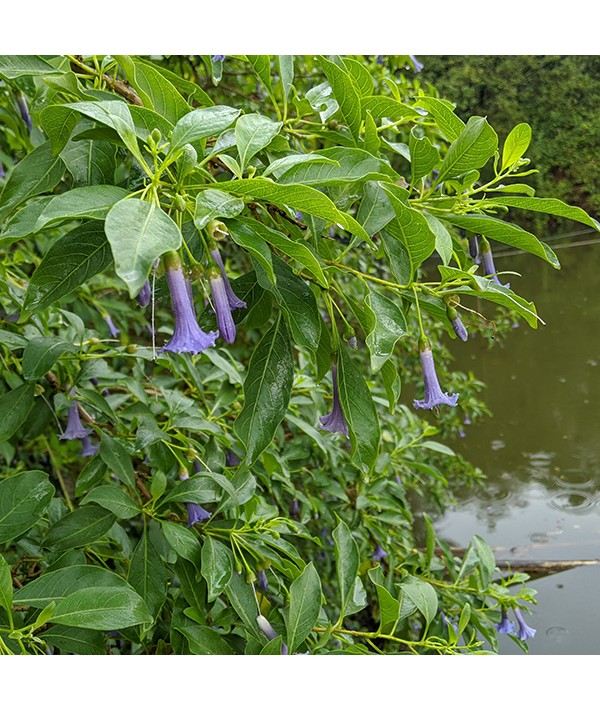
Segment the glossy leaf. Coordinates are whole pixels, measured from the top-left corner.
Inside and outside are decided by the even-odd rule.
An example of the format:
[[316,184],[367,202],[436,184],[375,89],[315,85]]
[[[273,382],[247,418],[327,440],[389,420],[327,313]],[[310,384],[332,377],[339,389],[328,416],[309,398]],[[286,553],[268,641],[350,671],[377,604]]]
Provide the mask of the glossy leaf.
[[234,562],[230,549],[218,540],[210,536],[206,538],[202,547],[201,562],[201,570],[203,578],[205,579],[208,587],[208,601],[212,602],[222,593],[229,583],[234,569]]
[[305,568],[300,576],[294,580],[290,587],[290,595],[289,610],[286,622],[288,648],[290,653],[294,652],[303,641],[307,638],[316,622],[320,613],[322,592],[321,587],[321,581],[311,561]]
[[177,630],[183,634],[188,642],[190,652],[195,655],[224,655],[233,654],[233,651],[222,636],[214,629],[210,627],[202,625],[194,625],[192,626],[183,626],[177,627]]
[[105,235],[102,223],[95,220],[75,228],[52,244],[32,276],[24,300],[24,310],[30,313],[36,313],[63,297],[69,294],[96,274],[107,268],[112,258],[110,247]]
[[96,140],[77,140],[67,144],[59,154],[71,174],[77,186],[111,184],[115,179],[115,172],[117,165],[116,153],[117,149],[115,145],[106,141]]
[[128,288],[131,297],[135,297],[143,286],[156,259],[166,252],[177,249],[181,246],[182,238],[180,230],[172,219],[160,208],[154,204],[134,198],[120,201],[113,206],[106,217],[105,226],[106,236],[111,246],[117,275],[124,281]]
[[128,575],[128,582],[137,593],[141,596],[153,617],[156,617],[166,599],[168,578],[167,570],[159,555],[151,541],[146,530],[139,541],[132,555]]
[[386,193],[377,182],[366,182],[364,188],[364,195],[358,210],[357,219],[369,235],[373,235],[385,227],[395,216],[395,212]]
[[0,553],[0,608],[2,608],[9,613],[12,611],[13,591],[13,585],[11,571],[11,567]]
[[35,232],[51,224],[70,219],[103,219],[113,205],[127,196],[127,191],[116,186],[108,185],[92,185],[73,189],[67,192],[52,198],[40,215],[35,226]]
[[132,463],[130,454],[120,441],[103,432],[99,452],[101,458],[115,475],[133,491],[136,491],[135,476],[135,471]]
[[444,180],[454,178],[471,170],[483,167],[488,161],[497,149],[498,141],[497,135],[485,118],[474,116],[469,119],[466,126],[459,136],[451,145],[442,163],[436,181],[440,182]]
[[244,114],[237,120],[235,128],[235,134],[240,166],[241,166],[242,173],[248,165],[250,160],[254,156],[260,151],[268,146],[269,144],[282,128],[282,123],[273,121],[267,117],[260,114]]
[[137,157],[141,156],[138,145],[134,123],[128,105],[125,101],[101,100],[102,101],[79,102],[64,105],[66,109],[70,109],[90,118],[116,131],[126,147]]
[[414,129],[410,132],[409,142],[409,146],[411,158],[411,182],[414,183],[421,178],[429,174],[440,161],[440,155],[438,150],[432,144],[427,136],[419,136]]
[[446,138],[452,142],[459,138],[465,127],[465,123],[454,113],[454,109],[450,102],[432,97],[420,97],[417,102],[418,106],[424,108],[427,112],[433,116],[438,126]]
[[428,626],[438,613],[438,597],[435,590],[432,585],[413,576],[407,576],[407,580],[399,585],[402,592],[416,607],[423,615]]
[[338,382],[340,402],[349,428],[349,432],[352,449],[352,460],[355,465],[366,472],[371,471],[375,464],[378,454],[380,438],[380,428],[374,404],[368,387],[363,375],[352,359],[346,348],[340,348],[338,366]]
[[191,111],[181,118],[174,127],[171,139],[171,150],[175,151],[187,144],[220,134],[234,122],[240,114],[240,110],[227,106],[221,105],[202,108]]
[[98,630],[92,630],[61,625],[52,625],[48,630],[38,636],[49,644],[58,648],[62,654],[85,655],[101,655],[105,654],[105,636]]
[[199,230],[203,229],[212,219],[229,218],[235,217],[241,213],[245,206],[243,201],[226,193],[216,189],[207,189],[197,194],[194,217],[194,223]]
[[95,488],[84,497],[81,502],[82,505],[93,502],[98,504],[105,509],[111,512],[119,519],[129,519],[141,513],[139,506],[117,485],[102,485]]
[[36,380],[49,371],[61,355],[68,352],[73,353],[77,352],[77,348],[74,344],[57,337],[48,337],[44,338],[35,338],[29,341],[23,352],[22,363],[23,377],[27,380]]
[[531,127],[526,123],[520,123],[513,128],[508,135],[503,146],[502,159],[502,169],[504,170],[515,164],[524,154],[527,150],[531,141],[532,133]]
[[336,163],[307,162],[297,163],[285,172],[279,174],[278,182],[282,184],[331,185],[370,180],[393,180],[398,178],[395,172],[383,161],[364,150],[356,148],[337,147],[323,150],[313,155],[318,155]]
[[378,120],[385,118],[393,122],[411,121],[420,116],[419,113],[409,106],[403,104],[388,96],[370,96],[361,98],[362,110],[365,112],[369,112],[374,120]]
[[342,69],[338,65],[324,57],[320,57],[319,60],[324,73],[332,89],[335,98],[339,106],[339,113],[343,122],[347,125],[355,140],[358,141],[361,124],[361,97],[354,83],[347,72]]
[[395,302],[372,289],[365,300],[366,311],[370,319],[370,330],[366,338],[366,344],[370,351],[372,372],[378,372],[384,364],[392,355],[396,342],[408,333],[408,329],[403,311]]
[[33,406],[34,400],[34,392],[35,388],[34,384],[28,383],[7,392],[0,396],[0,442],[10,439],[17,431],[26,420]]
[[244,384],[244,405],[235,422],[234,429],[236,435],[246,450],[245,462],[253,463],[272,440],[276,430],[286,413],[290,397],[294,371],[292,350],[284,320],[280,317],[262,339],[252,354]]
[[161,521],[161,527],[162,531],[168,543],[178,555],[199,566],[201,553],[201,548],[196,534],[189,529],[180,524],[167,521]]
[[66,626],[108,631],[151,622],[152,618],[142,598],[130,588],[92,587],[73,592],[58,603],[54,611],[52,622]]
[[498,197],[486,198],[486,203],[491,202],[511,207],[554,215],[579,222],[600,232],[600,223],[595,219],[589,216],[585,211],[578,207],[570,206],[560,200],[552,198],[522,197],[518,196],[504,196]]
[[40,56],[34,55],[0,55],[0,76],[10,80],[22,77],[43,77],[62,73],[62,70],[56,68],[50,64]]
[[86,546],[99,540],[105,535],[117,519],[113,513],[95,504],[89,504],[67,514],[51,526],[46,535],[44,542],[45,546],[50,547],[57,551]]
[[340,597],[340,619],[344,616],[352,598],[356,578],[358,573],[359,557],[358,547],[346,523],[342,519],[332,533],[332,537],[334,541],[334,552],[336,563],[336,572]]

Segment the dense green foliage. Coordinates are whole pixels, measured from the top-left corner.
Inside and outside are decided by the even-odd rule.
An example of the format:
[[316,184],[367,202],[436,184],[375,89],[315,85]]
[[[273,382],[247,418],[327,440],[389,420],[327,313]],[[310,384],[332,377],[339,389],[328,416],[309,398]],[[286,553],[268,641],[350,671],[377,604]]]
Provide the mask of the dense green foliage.
[[[565,200],[595,214],[600,210],[600,62],[599,56],[558,55],[454,56],[441,55],[424,57],[423,81],[433,82],[443,96],[456,103],[458,116],[467,117],[473,113],[491,117],[500,136],[506,136],[515,124],[524,121],[532,125],[533,135],[528,157],[539,174],[531,176],[530,183],[541,194]],[[556,220],[538,216],[536,226],[552,227]]]
[[[7,173],[0,199],[1,286],[0,507],[0,652],[100,654],[461,653],[497,649],[497,625],[509,632],[502,612],[534,601],[523,574],[501,577],[488,544],[477,536],[461,556],[436,535],[432,516],[451,501],[453,483],[476,483],[480,475],[441,441],[486,410],[477,397],[482,385],[470,373],[450,372],[446,344],[469,331],[487,333],[496,307],[499,327],[507,315],[538,326],[536,308],[495,274],[488,240],[499,241],[560,267],[553,251],[536,236],[502,219],[511,209],[555,214],[597,228],[587,213],[556,200],[532,197],[526,153],[532,129],[520,122],[501,143],[487,119],[474,115],[464,121],[432,88],[423,91],[414,58],[312,57],[0,57],[3,132],[0,158]],[[528,633],[520,629],[513,638],[523,646]]]

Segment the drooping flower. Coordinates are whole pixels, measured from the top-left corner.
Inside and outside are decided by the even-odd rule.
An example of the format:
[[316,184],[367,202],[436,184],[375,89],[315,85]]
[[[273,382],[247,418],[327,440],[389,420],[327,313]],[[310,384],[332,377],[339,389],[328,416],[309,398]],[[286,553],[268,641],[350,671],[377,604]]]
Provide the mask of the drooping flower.
[[536,630],[528,626],[525,622],[521,612],[519,608],[515,607],[513,611],[518,623],[517,637],[522,641],[525,641],[530,638],[533,638],[536,632]]
[[210,249],[210,254],[213,259],[219,268],[224,282],[230,309],[232,310],[240,308],[246,308],[247,304],[236,296],[232,288],[226,273],[223,261],[218,248]]
[[449,307],[447,311],[452,327],[458,338],[464,342],[468,341],[468,333],[462,321],[455,308]]
[[420,355],[424,384],[425,395],[423,400],[419,400],[415,399],[413,403],[415,408],[430,409],[438,405],[445,404],[455,407],[458,400],[458,394],[450,394],[442,392],[436,373],[432,350],[427,342],[423,342],[420,347]]
[[[210,518],[213,515],[197,503],[186,502],[187,513],[188,517],[187,524],[188,529],[194,525]],[[180,480],[184,481],[189,479],[189,474],[184,469],[179,476]],[[194,460],[194,467],[197,473],[200,471],[200,466],[198,462]]]
[[232,450],[228,449],[225,455],[225,463],[227,467],[233,467],[239,465],[241,460]]
[[18,92],[16,99],[19,108],[20,114],[23,120],[27,127],[29,133],[32,131],[33,127],[26,100],[22,93]]
[[515,630],[515,627],[512,621],[510,621],[505,610],[502,610],[502,614],[501,621],[496,624],[496,628],[499,633],[506,634],[513,634]]
[[376,561],[380,561],[388,555],[386,551],[378,544],[377,544],[371,556],[372,560]]
[[116,327],[111,318],[110,315],[105,315],[104,319],[108,327],[110,335],[114,338],[115,338],[120,334],[120,330]]
[[166,275],[174,312],[175,324],[173,336],[160,350],[181,353],[188,353],[197,354],[214,345],[219,332],[204,332],[198,324],[195,314],[194,306],[187,287],[179,255],[172,251],[165,258]]
[[384,63],[384,59],[383,55],[377,55],[376,58],[376,63],[379,65],[383,65]]
[[421,72],[424,67],[424,64],[419,61],[414,55],[409,55],[410,60],[412,61],[415,73]]
[[89,437],[87,435],[82,438],[82,448],[79,457],[91,457],[95,455],[99,449],[99,445],[93,445]]
[[[92,433],[92,430],[83,427],[76,402],[73,402],[68,411],[68,415],[67,426],[64,433],[58,437],[61,440],[84,439]],[[72,388],[69,394],[73,397],[75,394],[75,390]]]
[[332,432],[337,432],[342,434],[348,438],[349,432],[348,425],[340,404],[337,380],[337,365],[333,364],[332,369],[333,397],[332,410],[329,414],[320,417],[320,422],[322,428]]
[[[262,632],[263,632],[269,641],[274,639],[279,636],[266,617],[261,614],[257,616],[257,623]],[[282,645],[282,655],[288,655],[288,646],[284,643]]]
[[216,269],[209,271],[209,281],[212,295],[219,333],[228,344],[232,344],[235,340],[236,334],[236,327],[233,318],[224,280],[220,272]]
[[262,569],[257,572],[258,587],[265,592],[268,590],[268,580],[265,571]]
[[468,236],[469,254],[473,260],[477,260],[479,255],[479,240],[478,235]]
[[0,162],[0,179],[4,178],[6,175],[6,173],[2,162]]
[[212,55],[211,57],[211,61],[214,62],[223,62],[226,57],[226,55]]
[[136,297],[136,300],[139,306],[143,308],[147,307],[150,302],[151,297],[151,293],[149,280],[146,280],[141,290]]
[[494,283],[500,286],[510,288],[510,283],[504,284],[501,283],[497,275],[492,252],[491,247],[487,239],[483,238],[481,244],[481,257],[484,269],[485,276],[491,276]]

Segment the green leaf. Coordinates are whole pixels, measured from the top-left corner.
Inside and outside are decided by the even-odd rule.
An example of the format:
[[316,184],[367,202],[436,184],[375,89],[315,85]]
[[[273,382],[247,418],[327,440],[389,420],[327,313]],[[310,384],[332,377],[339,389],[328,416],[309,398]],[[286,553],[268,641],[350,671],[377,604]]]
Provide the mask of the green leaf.
[[150,108],[174,124],[189,111],[190,107],[180,93],[166,77],[153,66],[127,56],[114,55],[116,59],[123,69],[129,81],[137,91],[146,107]]
[[52,622],[67,626],[109,631],[152,622],[152,618],[142,598],[130,588],[122,588],[92,587],[73,592],[58,603],[54,612]]
[[582,223],[600,232],[600,222],[588,215],[585,211],[578,207],[569,206],[560,200],[553,198],[545,198],[510,196],[503,196],[501,197],[486,198],[486,204],[490,202],[520,209],[529,210],[554,215]]
[[452,215],[444,212],[442,220],[462,228],[470,232],[480,234],[537,256],[550,263],[554,268],[559,269],[560,264],[554,252],[534,235],[513,224],[485,215]]
[[200,612],[206,610],[207,605],[206,598],[206,584],[201,578],[198,570],[196,566],[183,558],[178,558],[173,567],[174,571],[180,582],[182,592],[186,600],[190,606]]
[[105,636],[98,630],[79,629],[74,627],[69,627],[61,625],[52,625],[48,631],[38,635],[38,636],[49,644],[58,648],[63,654],[84,655],[102,655],[106,653],[105,644]]
[[377,129],[377,125],[370,112],[366,112],[364,122],[365,120],[364,141],[364,148],[370,153],[375,156],[378,156],[380,150],[381,144]]
[[366,344],[369,350],[371,358],[371,368],[373,373],[378,372],[384,364],[391,356],[397,341],[408,333],[408,329],[403,311],[396,303],[372,289],[366,299],[365,304],[367,308],[366,312],[370,318],[370,330],[366,338]]
[[0,76],[10,80],[22,77],[43,77],[51,75],[62,74],[64,70],[58,69],[47,62],[42,57],[35,55],[0,55]]
[[495,557],[492,550],[486,541],[475,534],[473,538],[479,561],[479,568],[481,575],[481,583],[484,588],[488,587],[491,581],[493,575],[496,569],[496,564]]
[[408,598],[424,616],[427,625],[430,624],[437,614],[439,602],[436,592],[432,585],[413,576],[408,576],[399,586],[404,596]]
[[361,98],[362,110],[365,114],[369,112],[374,120],[385,118],[394,122],[411,121],[420,116],[420,114],[412,108],[399,102],[392,98],[387,96],[370,96]]
[[33,406],[34,398],[35,384],[29,383],[18,387],[0,396],[0,442],[10,439],[26,420]]
[[114,256],[116,273],[126,284],[132,298],[138,294],[146,281],[156,259],[166,252],[179,249],[182,241],[181,232],[173,220],[155,204],[134,198],[120,201],[113,206],[106,217],[105,226],[106,235]]
[[321,581],[311,561],[304,569],[300,576],[294,580],[290,587],[290,595],[289,610],[286,623],[289,652],[293,653],[303,641],[307,638],[316,622],[320,613],[322,592],[321,587]]
[[188,113],[180,119],[175,126],[171,138],[171,151],[177,150],[186,144],[210,137],[216,136],[230,126],[240,114],[242,110],[223,105],[197,109]]
[[0,240],[0,247],[17,240],[19,238],[27,236],[33,233],[37,220],[45,208],[52,198],[50,197],[43,197],[32,200],[25,206],[20,209],[8,220],[4,229],[2,230]]
[[411,131],[409,139],[409,146],[411,158],[411,183],[414,183],[421,178],[430,173],[433,169],[440,161],[440,155],[438,149],[433,146],[427,136],[419,136],[414,127]]
[[382,585],[376,582],[376,576],[375,571],[381,568],[375,568],[368,571],[369,576],[376,589],[379,609],[379,632],[382,634],[393,634],[394,629],[399,618],[400,608],[399,600],[395,599],[387,589]]
[[197,504],[211,503],[217,500],[219,495],[217,493],[214,480],[209,477],[201,475],[195,475],[184,481],[178,482],[172,490],[162,500],[161,505],[168,502],[191,503],[199,503]]
[[355,582],[358,573],[359,557],[358,547],[347,525],[344,521],[340,520],[338,526],[333,530],[332,535],[334,542],[334,552],[336,563],[336,572],[340,595],[340,619],[343,618],[352,599]]
[[228,655],[233,654],[233,650],[216,630],[210,627],[202,625],[196,625],[192,626],[180,626],[175,628],[187,639],[191,654],[198,655]]
[[168,543],[178,555],[199,566],[201,558],[201,547],[196,534],[191,530],[180,524],[162,520],[161,525],[162,531]]
[[425,109],[429,114],[433,116],[438,126],[446,139],[452,142],[458,138],[465,128],[465,124],[454,112],[454,108],[450,102],[432,97],[420,97],[416,105]]
[[248,55],[247,58],[249,62],[265,87],[266,87],[270,93],[272,91],[271,70],[271,59],[269,55]]
[[111,184],[115,179],[115,172],[117,165],[116,153],[117,147],[109,142],[100,140],[77,140],[69,143],[60,151],[60,156],[71,174],[77,186]]
[[361,97],[354,83],[347,72],[342,69],[338,65],[324,57],[319,57],[319,61],[326,77],[332,89],[335,98],[339,106],[339,112],[342,119],[348,127],[354,138],[357,143],[360,133],[361,121],[362,117],[361,112]]
[[386,226],[386,231],[398,239],[403,243],[410,258],[412,278],[416,273],[417,268],[433,253],[435,248],[436,238],[423,214],[407,205],[403,200],[399,198],[396,189],[383,185],[383,189],[386,191],[397,218]]
[[218,540],[209,536],[206,539],[202,547],[201,562],[201,570],[203,578],[206,580],[208,588],[208,602],[214,601],[225,589],[230,582],[234,567],[234,561],[230,549]]
[[373,79],[368,69],[360,62],[352,58],[344,57],[342,60],[343,66],[347,73],[348,73],[361,96],[369,96],[373,93],[374,85]]
[[77,352],[77,347],[72,343],[63,340],[57,337],[47,337],[45,338],[36,338],[29,341],[23,352],[22,363],[23,377],[27,380],[36,380],[49,371],[60,356],[67,352],[73,353]]
[[81,502],[82,505],[92,502],[96,503],[111,512],[119,519],[129,519],[141,513],[139,506],[117,485],[104,485],[93,488],[84,498]]
[[28,583],[15,593],[15,603],[41,609],[53,602],[59,602],[76,591],[91,588],[105,587],[113,589],[118,588],[130,589],[127,582],[114,572],[96,565],[74,565],[46,572],[39,577]]
[[452,258],[453,252],[453,246],[452,237],[442,222],[432,215],[424,213],[424,215],[431,230],[435,237],[435,250],[441,258],[444,265],[448,265]]
[[508,135],[504,144],[502,158],[502,170],[505,170],[519,161],[527,150],[531,141],[532,133],[531,127],[526,123],[520,123],[513,128]]
[[115,522],[116,518],[114,514],[102,507],[95,504],[90,504],[69,513],[52,525],[45,536],[44,545],[58,551],[85,546],[95,542],[102,538]]
[[367,182],[364,187],[364,195],[359,207],[357,218],[359,222],[364,228],[369,235],[373,235],[385,227],[395,216],[394,210],[387,195],[377,182]]
[[116,131],[125,145],[139,160],[143,161],[138,145],[134,122],[128,105],[125,101],[115,100],[104,100],[106,101],[78,102],[63,105],[66,109],[70,109],[88,117]]
[[61,104],[62,105],[51,105],[44,108],[40,115],[40,122],[45,132],[50,140],[53,155],[56,156],[65,148],[79,119],[77,113]]
[[382,160],[359,148],[337,147],[323,150],[312,155],[328,158],[328,162],[323,163],[314,161],[298,163],[292,166],[286,171],[279,174],[278,181],[281,184],[332,185],[371,180],[397,180],[399,176]]
[[60,238],[51,245],[30,280],[22,308],[30,314],[36,313],[63,297],[69,294],[96,274],[107,268],[112,258],[110,247],[105,235],[103,224],[97,220],[81,225]]
[[10,613],[12,612],[13,594],[13,585],[11,571],[11,567],[5,560],[1,554],[0,556],[0,607]]
[[0,195],[0,223],[18,206],[31,197],[52,190],[60,181],[64,172],[64,164],[61,158],[52,154],[49,142],[45,142],[33,150],[15,166],[8,178]]
[[389,410],[390,414],[393,414],[397,403],[401,393],[401,382],[397,367],[393,361],[388,360],[384,364],[381,370],[381,376],[386,392],[386,396],[388,400]]
[[294,367],[292,350],[284,320],[280,316],[277,321],[261,340],[251,357],[244,385],[244,405],[234,424],[234,432],[243,445],[246,451],[245,461],[249,464],[253,463],[272,440],[278,427],[286,413],[293,383]]
[[93,219],[100,220],[105,218],[110,208],[117,202],[127,197],[128,193],[125,189],[110,185],[94,185],[72,189],[51,199],[39,217],[35,226],[36,232],[50,224],[72,219]]
[[251,158],[268,145],[274,137],[278,134],[282,127],[282,123],[273,121],[267,117],[260,114],[244,114],[237,120],[235,128],[235,134],[240,166],[243,173]]
[[285,100],[288,97],[292,87],[294,78],[294,55],[277,55],[277,59],[281,83],[282,93]]
[[271,174],[277,177],[284,174],[292,168],[296,166],[314,162],[319,163],[323,163],[331,165],[339,165],[338,163],[318,153],[310,153],[308,154],[301,154],[289,155],[271,162],[263,172],[261,177],[266,177]]
[[212,220],[218,218],[230,218],[235,217],[241,213],[245,206],[243,201],[226,193],[216,189],[207,189],[198,193],[196,200],[194,219],[194,223],[199,230],[203,229]]
[[498,145],[498,136],[484,117],[472,116],[458,138],[451,145],[442,163],[436,182],[457,177],[471,170],[483,167],[495,152]]
[[263,200],[279,206],[288,206],[332,223],[338,223],[352,233],[370,243],[370,238],[361,226],[349,215],[339,210],[331,200],[321,192],[309,186],[299,185],[279,185],[269,179],[261,178],[252,178],[219,183],[219,189],[253,200]]
[[153,617],[157,616],[167,597],[167,589],[168,577],[166,568],[151,541],[147,531],[144,531],[132,555],[128,575],[128,582],[144,601]]
[[120,481],[126,484],[132,491],[136,491],[135,476],[135,472],[129,452],[119,440],[113,438],[105,432],[103,432],[99,450],[99,454],[101,458],[106,464],[109,469],[118,477]]
[[371,471],[375,464],[378,453],[380,438],[380,431],[379,422],[373,401],[366,381],[349,354],[346,348],[342,347],[339,351],[338,372],[338,384],[340,403],[349,428],[349,433],[352,449],[352,460],[355,465],[366,472]]
[[225,591],[231,604],[249,632],[262,643],[264,639],[258,629],[256,621],[259,611],[253,589],[243,579],[241,575],[234,572]]

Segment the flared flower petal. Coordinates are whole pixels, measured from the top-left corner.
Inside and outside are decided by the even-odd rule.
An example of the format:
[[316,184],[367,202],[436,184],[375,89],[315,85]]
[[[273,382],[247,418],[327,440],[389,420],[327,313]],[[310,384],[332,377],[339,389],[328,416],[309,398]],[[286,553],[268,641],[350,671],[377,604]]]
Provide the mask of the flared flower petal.
[[386,551],[378,544],[377,544],[371,556],[372,560],[376,561],[380,561],[388,555]]
[[414,55],[409,55],[410,58],[413,64],[414,69],[415,73],[421,72],[424,67],[424,64],[419,61]]
[[340,404],[337,380],[337,366],[333,364],[332,369],[333,397],[332,410],[329,414],[320,417],[320,421],[322,429],[343,434],[344,436],[349,437],[349,432],[348,425]]
[[193,305],[180,264],[176,262],[167,264],[167,271],[166,275],[174,312],[175,325],[173,335],[169,341],[162,347],[161,351],[197,354],[214,345],[219,332],[204,332],[198,324]]
[[536,630],[528,626],[525,622],[521,612],[519,608],[514,608],[514,615],[517,620],[518,624],[517,637],[522,641],[526,641],[526,640],[534,637]]
[[442,404],[446,404],[453,407],[457,405],[458,398],[458,394],[450,394],[442,392],[437,376],[432,352],[430,346],[425,346],[425,348],[421,348],[420,353],[425,392],[424,399],[420,400],[415,399],[413,404],[415,408],[429,409]]
[[[74,401],[68,411],[67,426],[64,433],[58,437],[61,440],[83,439],[89,436],[92,432],[92,430],[84,428],[81,421],[77,405]],[[72,389],[69,395],[73,396],[76,392]]]
[[92,443],[88,435],[82,438],[82,448],[79,457],[91,457],[95,455],[99,450],[99,446]]
[[206,520],[210,518],[213,515],[205,509],[200,505],[195,503],[186,503],[187,512],[188,516],[187,526],[188,528],[196,524]]
[[507,612],[503,610],[502,613],[501,621],[496,624],[496,628],[499,633],[506,634],[513,634],[515,630],[515,625],[508,619]]
[[231,311],[230,304],[225,287],[225,281],[219,272],[215,269],[209,276],[210,285],[218,328],[220,335],[228,344],[232,344],[235,340],[236,334],[236,328]]

